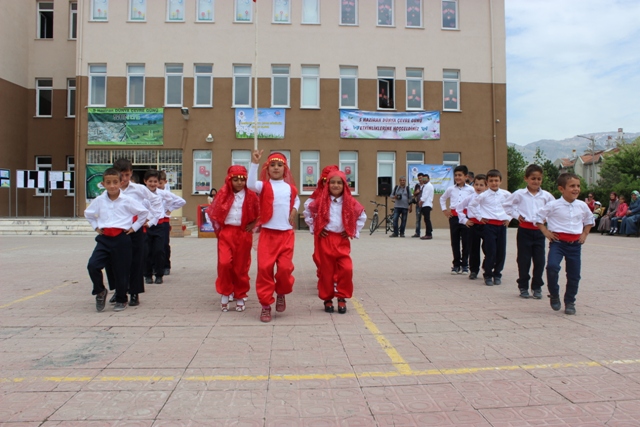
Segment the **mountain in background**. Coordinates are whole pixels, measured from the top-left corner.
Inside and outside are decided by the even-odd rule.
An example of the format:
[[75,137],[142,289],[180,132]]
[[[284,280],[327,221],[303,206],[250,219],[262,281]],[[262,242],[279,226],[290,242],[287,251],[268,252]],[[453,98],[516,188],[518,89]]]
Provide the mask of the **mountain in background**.
[[[528,162],[532,162],[537,148],[543,150],[545,156],[552,162],[559,158],[570,158],[574,157],[573,149],[576,155],[581,155],[592,148],[590,147],[591,141],[587,139],[575,136],[561,140],[540,140],[524,145],[519,145],[512,143],[508,143],[508,145],[516,147],[524,156]],[[619,134],[615,132],[604,132],[583,134],[586,136],[595,138],[596,145],[595,149],[600,150],[608,148],[607,145],[608,137],[611,136],[612,147],[616,147],[616,140]],[[628,144],[640,136],[640,133],[630,133],[624,132],[624,141]]]

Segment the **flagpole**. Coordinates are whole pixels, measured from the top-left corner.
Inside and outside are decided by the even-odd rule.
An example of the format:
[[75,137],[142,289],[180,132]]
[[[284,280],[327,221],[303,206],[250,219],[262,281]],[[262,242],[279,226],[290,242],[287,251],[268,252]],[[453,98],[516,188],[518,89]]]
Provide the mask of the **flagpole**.
[[256,0],[254,0],[255,6],[254,10],[255,32],[254,62],[254,150],[258,150],[258,74],[257,76],[258,70],[258,8]]

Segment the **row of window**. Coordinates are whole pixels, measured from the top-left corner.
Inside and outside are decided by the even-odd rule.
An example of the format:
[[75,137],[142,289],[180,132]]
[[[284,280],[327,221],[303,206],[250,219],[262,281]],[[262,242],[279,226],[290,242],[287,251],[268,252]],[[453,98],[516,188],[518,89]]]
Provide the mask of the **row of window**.
[[[38,5],[38,39],[53,39],[53,2],[40,1]],[[424,11],[423,0],[407,0],[402,12],[405,16],[405,24],[407,28],[423,28]],[[395,0],[377,0],[377,26],[394,27],[396,20],[396,7]],[[337,0],[340,8],[340,25],[358,26],[359,21],[358,12],[360,0]],[[441,0],[442,29],[458,29],[458,0]],[[272,24],[292,24],[291,0],[272,0]],[[208,23],[215,23],[215,0],[194,0],[196,5],[195,22]],[[320,24],[320,0],[302,0],[301,24]],[[252,23],[254,11],[252,0],[234,0],[234,23]],[[185,0],[166,0],[166,14],[165,18],[167,22],[186,22]],[[147,16],[148,0],[129,0],[128,13],[128,22],[146,22]],[[109,17],[109,0],[92,0],[91,5],[90,20],[94,22],[106,22]],[[69,7],[69,39],[77,39],[77,2],[70,2]]]

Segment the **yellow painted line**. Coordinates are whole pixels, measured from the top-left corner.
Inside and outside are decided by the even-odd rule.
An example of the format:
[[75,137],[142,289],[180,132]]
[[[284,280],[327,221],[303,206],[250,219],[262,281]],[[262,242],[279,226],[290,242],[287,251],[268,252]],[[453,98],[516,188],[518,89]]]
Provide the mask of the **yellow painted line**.
[[5,252],[7,252],[22,249],[29,248],[33,246],[27,245],[25,246],[21,246],[5,249],[2,250]]
[[38,297],[49,293],[55,290],[68,286],[73,283],[78,283],[76,282],[66,282],[62,284],[50,289],[42,291],[32,295],[30,295],[0,306],[0,309],[6,308],[19,303]]
[[362,319],[367,329],[371,332],[387,354],[391,360],[394,367],[402,374],[408,374],[411,372],[411,368],[399,353],[393,346],[384,336],[370,318],[358,300],[354,298],[351,302]]
[[230,381],[250,381],[254,382],[267,381],[292,381],[315,380],[325,380],[351,378],[367,378],[413,376],[465,375],[486,372],[545,369],[551,370],[569,368],[602,367],[612,365],[619,365],[640,364],[640,359],[628,359],[624,360],[592,361],[542,364],[507,365],[466,368],[419,370],[412,370],[408,372],[391,371],[387,372],[344,373],[340,374],[266,375],[225,375],[179,376],[99,376],[95,377],[85,376],[76,377],[70,376],[64,377],[60,376],[0,378],[0,383],[21,383],[29,381],[38,381],[59,383],[78,382],[164,382],[187,381],[199,382]]

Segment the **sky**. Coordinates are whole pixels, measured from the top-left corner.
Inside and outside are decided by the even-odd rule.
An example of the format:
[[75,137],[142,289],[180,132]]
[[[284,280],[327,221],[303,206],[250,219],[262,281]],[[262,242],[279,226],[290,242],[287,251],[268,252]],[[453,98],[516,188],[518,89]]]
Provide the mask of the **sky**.
[[507,141],[522,145],[542,139],[563,139],[585,133],[615,131],[621,126],[625,132],[640,132],[640,0],[505,0],[506,22],[507,100]]

